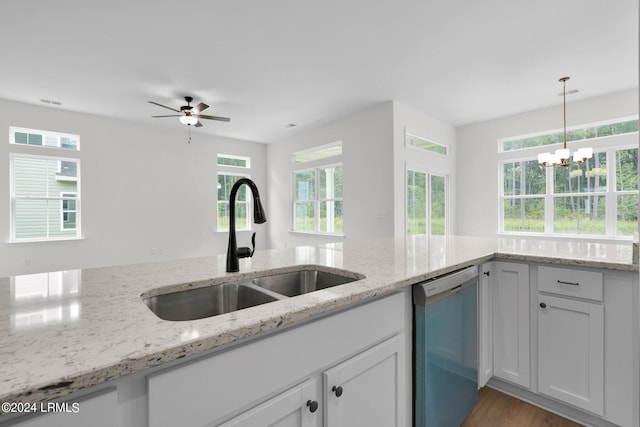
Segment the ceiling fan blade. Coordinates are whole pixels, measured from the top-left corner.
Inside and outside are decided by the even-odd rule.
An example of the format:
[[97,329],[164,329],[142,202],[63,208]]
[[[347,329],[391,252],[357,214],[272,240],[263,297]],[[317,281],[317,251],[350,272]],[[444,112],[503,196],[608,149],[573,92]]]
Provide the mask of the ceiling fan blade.
[[197,127],[201,127],[203,126],[201,122],[200,124],[199,120],[194,126]]
[[218,120],[219,121],[229,122],[231,118],[215,116],[205,115],[201,115],[199,114],[195,116],[202,119]]
[[177,110],[171,107],[166,106],[153,101],[147,101],[150,103],[164,108],[169,109],[176,112],[180,112],[180,110]]
[[183,115],[181,114],[177,114],[175,115],[161,115],[151,116],[152,118],[156,118],[173,117],[179,117]]
[[192,108],[191,112],[195,114],[197,114],[206,109],[209,107],[208,105],[203,103],[199,103],[198,105]]

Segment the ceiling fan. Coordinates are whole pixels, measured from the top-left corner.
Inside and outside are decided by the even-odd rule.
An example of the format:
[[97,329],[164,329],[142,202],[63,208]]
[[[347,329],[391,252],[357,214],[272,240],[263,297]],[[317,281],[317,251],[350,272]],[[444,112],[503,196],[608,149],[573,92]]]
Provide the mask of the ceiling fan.
[[158,103],[153,101],[147,101],[150,103],[174,111],[180,114],[151,116],[152,118],[175,117],[179,117],[180,122],[189,126],[193,125],[196,127],[201,127],[202,125],[199,120],[200,119],[218,120],[219,121],[229,122],[231,118],[199,114],[204,110],[208,108],[209,106],[203,103],[193,106],[189,105],[193,102],[193,97],[189,96],[185,96],[186,105],[181,106],[179,110]]

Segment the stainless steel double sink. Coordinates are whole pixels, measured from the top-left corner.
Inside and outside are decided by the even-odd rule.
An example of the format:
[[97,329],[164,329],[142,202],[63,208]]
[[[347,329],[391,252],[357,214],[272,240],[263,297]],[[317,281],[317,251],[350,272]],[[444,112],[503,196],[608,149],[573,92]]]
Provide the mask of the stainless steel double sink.
[[264,275],[249,279],[206,286],[142,298],[147,307],[158,317],[164,320],[177,321],[193,320],[210,317],[292,297],[340,285],[362,279],[363,275],[342,270],[312,267],[307,266],[293,271],[279,272],[269,272]]

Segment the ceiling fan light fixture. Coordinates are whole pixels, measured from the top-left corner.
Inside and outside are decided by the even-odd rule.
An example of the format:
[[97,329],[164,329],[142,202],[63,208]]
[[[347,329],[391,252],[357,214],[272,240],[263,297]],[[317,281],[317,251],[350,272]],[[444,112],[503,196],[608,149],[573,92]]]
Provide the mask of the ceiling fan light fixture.
[[198,118],[190,115],[184,115],[179,117],[180,122],[186,125],[195,125],[197,122],[198,124]]
[[190,104],[194,99],[188,95],[185,99],[187,105],[181,106],[179,110],[153,101],[147,101],[150,103],[163,108],[170,110],[178,114],[164,115],[155,115],[150,117],[154,118],[177,117],[181,123],[188,126],[202,127],[201,119],[229,122],[231,118],[201,114],[203,110],[204,110],[210,107],[208,105],[202,102],[195,106],[191,106]]

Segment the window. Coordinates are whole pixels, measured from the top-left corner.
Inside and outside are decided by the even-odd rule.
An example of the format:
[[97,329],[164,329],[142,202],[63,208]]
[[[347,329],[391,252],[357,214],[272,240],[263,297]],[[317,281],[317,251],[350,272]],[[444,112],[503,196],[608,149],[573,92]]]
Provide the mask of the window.
[[237,156],[233,155],[219,154],[217,156],[217,164],[220,166],[234,167],[238,168],[251,169],[251,159],[248,157]]
[[[507,151],[521,150],[526,156],[501,161],[500,174],[502,183],[501,194],[501,231],[558,235],[585,235],[609,238],[630,238],[638,229],[637,209],[638,205],[638,153],[637,142],[633,145],[626,145],[637,139],[637,121],[624,120],[603,125],[592,125],[573,130],[575,135],[588,135],[590,145],[594,147],[594,156],[584,163],[568,167],[546,168],[537,162],[537,152],[550,149],[542,144],[524,147],[528,138],[516,138],[502,141],[522,141],[511,146]],[[500,157],[517,155],[503,152]],[[603,133],[607,140],[600,139]]]
[[304,163],[319,160],[325,159],[331,157],[342,155],[342,141],[338,141],[333,143],[311,149],[298,152],[292,154],[292,163],[295,164]]
[[[10,143],[12,147],[10,155],[10,221],[11,227],[10,240],[14,242],[29,241],[41,241],[79,238],[81,234],[80,219],[80,168],[79,151],[80,141],[78,136],[54,132],[14,127],[10,127]],[[64,150],[64,157],[59,157]]]
[[434,235],[446,235],[447,191],[447,177],[443,175],[431,174],[431,173],[408,169],[406,185],[407,193],[406,221],[407,235],[421,234]]
[[[64,160],[53,157],[44,157],[19,154],[11,154],[11,163],[12,186],[11,191],[12,231],[12,241],[37,240],[47,240],[65,238],[76,238],[80,236],[79,219],[79,184],[78,179],[79,161]],[[71,179],[57,179],[62,162],[73,165],[74,176],[64,176]]]
[[[236,181],[242,178],[248,178],[251,176],[247,173],[240,173],[239,169],[243,169],[247,172],[250,170],[250,158],[238,156],[222,154],[218,154],[217,158],[217,162],[219,170],[217,176],[217,231],[228,231],[230,222],[230,210],[229,203],[231,190]],[[235,219],[236,225],[236,230],[251,230],[250,213],[250,201],[246,186],[241,186],[236,195]]]
[[342,165],[333,165],[294,173],[294,231],[315,232],[333,234],[343,234]]
[[10,127],[11,138],[10,143],[22,145],[32,145],[46,147],[52,147],[78,151],[79,149],[79,137],[76,135],[65,134],[48,131],[43,131],[14,127]]
[[64,193],[64,192],[60,194],[61,204],[61,229],[66,230],[76,230],[76,218],[77,212],[76,205],[77,193]]
[[[609,136],[620,135],[638,132],[638,122],[637,118],[628,118],[586,126],[567,128],[567,142],[571,142],[605,137]],[[503,139],[498,142],[502,151],[510,151],[556,144],[562,144],[564,140],[564,130],[556,130],[530,135]]]
[[[294,169],[292,173],[293,211],[292,231],[338,235],[344,234],[343,223],[343,173],[342,164],[335,162],[342,153],[342,141],[291,154],[292,162]],[[301,164],[304,169],[299,169]]]
[[503,165],[503,217],[504,231],[539,232],[544,232],[544,208],[546,189],[546,176],[545,167],[541,165],[535,160],[508,162]]
[[448,152],[448,148],[446,145],[440,144],[418,135],[417,134],[407,130],[405,130],[405,143],[407,147],[410,147],[435,153],[446,156]]

